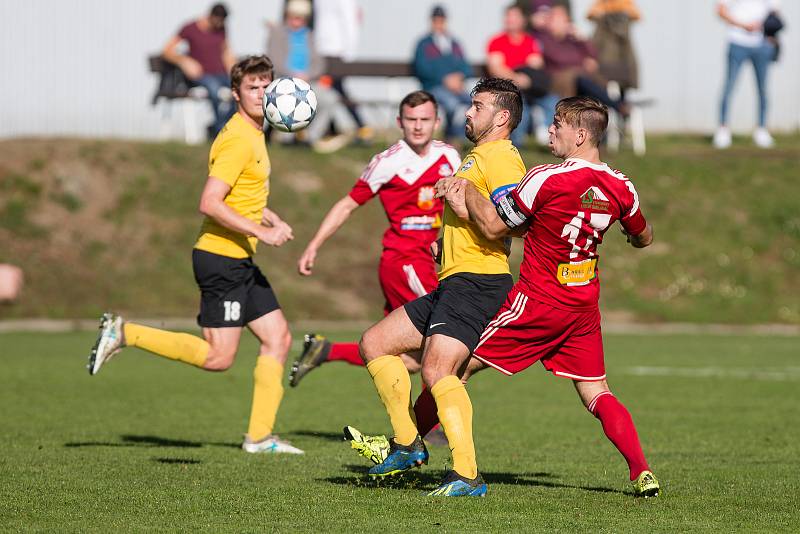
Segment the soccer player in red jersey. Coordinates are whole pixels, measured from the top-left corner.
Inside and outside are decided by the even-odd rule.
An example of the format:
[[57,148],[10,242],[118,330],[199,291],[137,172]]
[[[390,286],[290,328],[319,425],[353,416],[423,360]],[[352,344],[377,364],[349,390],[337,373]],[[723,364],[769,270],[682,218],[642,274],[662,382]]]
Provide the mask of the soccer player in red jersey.
[[652,243],[653,231],[641,212],[638,194],[629,178],[601,162],[598,147],[607,127],[608,115],[605,105],[587,97],[571,97],[558,102],[554,121],[549,130],[551,152],[565,161],[560,164],[539,166],[531,169],[513,191],[494,204],[463,180],[445,179],[437,187],[460,218],[474,222],[488,239],[497,239],[527,227],[520,276],[500,310],[481,337],[464,378],[487,365],[510,376],[538,361],[555,375],[571,379],[585,407],[600,420],[605,434],[627,461],[635,495],[647,497],[658,495],[660,487],[644,456],[632,418],[624,406],[612,393],[607,384],[598,304],[599,292],[598,247],[609,227],[618,220],[632,247],[643,248]]
[[[390,224],[383,237],[383,249],[379,266],[379,280],[385,299],[385,314],[425,294],[437,287],[437,272],[429,247],[438,236],[443,208],[442,200],[434,197],[434,185],[440,178],[453,175],[460,165],[460,156],[452,146],[432,138],[439,123],[436,100],[429,92],[414,91],[401,100],[397,122],[403,133],[403,138],[373,158],[349,193],[337,202],[329,211],[298,262],[298,269],[301,275],[311,275],[319,248],[340,228],[357,208],[378,195]],[[307,373],[325,362],[342,361],[363,367],[357,343],[329,343],[322,335],[306,334],[302,355],[295,363],[290,374],[290,385],[295,387]],[[403,357],[407,367],[412,373],[420,370],[416,359]]]

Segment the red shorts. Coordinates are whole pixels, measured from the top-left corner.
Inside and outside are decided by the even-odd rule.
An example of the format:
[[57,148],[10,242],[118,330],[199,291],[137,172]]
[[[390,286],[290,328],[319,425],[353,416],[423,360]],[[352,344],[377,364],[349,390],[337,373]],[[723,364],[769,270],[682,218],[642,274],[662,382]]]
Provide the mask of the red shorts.
[[484,332],[478,345],[474,352],[474,356],[488,365],[506,374],[511,375],[521,371],[540,360],[545,368],[556,375],[580,381],[596,381],[605,379],[604,357],[600,324],[600,314],[598,309],[584,312],[575,312],[558,309],[533,299],[513,287],[500,310]]
[[435,265],[432,258],[388,258],[382,257],[379,268],[379,278],[381,287],[385,297],[385,313],[387,314],[411,301],[428,293],[438,286],[438,278]]

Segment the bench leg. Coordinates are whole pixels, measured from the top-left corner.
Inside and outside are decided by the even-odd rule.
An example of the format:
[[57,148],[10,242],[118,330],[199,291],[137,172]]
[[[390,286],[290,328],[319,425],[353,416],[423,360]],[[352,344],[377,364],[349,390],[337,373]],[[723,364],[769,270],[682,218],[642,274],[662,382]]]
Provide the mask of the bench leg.
[[183,98],[183,104],[184,140],[186,144],[193,145],[200,144],[203,140],[204,136],[201,135],[198,114],[198,101],[191,98]]

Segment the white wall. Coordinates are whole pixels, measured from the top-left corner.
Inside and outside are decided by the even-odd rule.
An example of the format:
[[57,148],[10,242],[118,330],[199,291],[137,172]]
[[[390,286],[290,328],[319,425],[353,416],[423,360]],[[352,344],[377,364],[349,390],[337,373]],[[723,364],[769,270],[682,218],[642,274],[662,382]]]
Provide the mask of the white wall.
[[[28,0],[24,2],[2,1],[7,22],[0,34],[0,72],[4,73],[0,91],[0,137],[25,135],[48,136],[65,135],[155,138],[159,133],[160,113],[149,102],[157,80],[147,69],[146,56],[158,51],[183,22],[207,11],[211,0]],[[656,99],[657,104],[646,112],[646,123],[649,130],[711,131],[716,123],[725,59],[724,27],[714,14],[714,0],[638,0],[645,19],[635,27],[635,41],[639,51],[643,94]],[[361,0],[364,19],[359,59],[400,59],[409,58],[415,41],[425,30],[432,0]],[[783,11],[788,27],[783,34],[783,58],[770,72],[770,126],[780,130],[796,130],[800,123],[800,0],[783,0]],[[504,2],[483,0],[442,0],[449,10],[452,30],[461,39],[471,60],[481,61],[486,40],[500,28]],[[262,52],[266,36],[265,19],[277,20],[282,0],[230,0],[229,36],[235,53]],[[736,130],[748,130],[755,120],[756,102],[752,70],[745,68],[732,104],[732,124]],[[351,80],[355,92],[366,95],[387,91],[386,86],[373,81]],[[584,14],[591,0],[572,0],[576,16]],[[578,26],[589,34],[592,25],[578,17]],[[405,84],[393,90],[404,92]]]

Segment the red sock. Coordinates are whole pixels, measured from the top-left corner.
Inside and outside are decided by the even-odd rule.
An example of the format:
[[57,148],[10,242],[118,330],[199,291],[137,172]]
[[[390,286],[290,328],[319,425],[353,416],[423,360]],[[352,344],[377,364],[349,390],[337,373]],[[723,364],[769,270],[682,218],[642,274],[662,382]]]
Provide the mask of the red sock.
[[344,361],[352,365],[361,366],[365,365],[359,354],[359,350],[358,343],[333,343],[326,361]]
[[423,385],[423,389],[414,404],[414,410],[418,431],[420,436],[424,437],[435,427],[439,424],[439,420],[438,416],[436,403],[429,389]]
[[587,409],[601,421],[603,429],[606,435],[624,457],[629,467],[631,480],[635,479],[642,471],[649,469],[640,444],[634,423],[627,409],[616,398],[610,391],[604,391],[593,398]]

